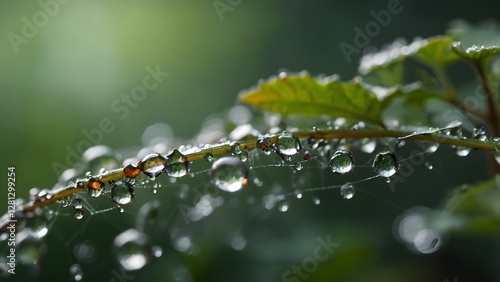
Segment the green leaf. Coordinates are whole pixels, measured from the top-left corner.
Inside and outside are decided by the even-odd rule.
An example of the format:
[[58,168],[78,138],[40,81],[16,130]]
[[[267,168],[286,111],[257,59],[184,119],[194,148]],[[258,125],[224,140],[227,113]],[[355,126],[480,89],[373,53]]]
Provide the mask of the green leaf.
[[397,40],[382,49],[381,51],[365,55],[361,59],[359,73],[365,76],[377,77],[379,84],[389,86],[403,83],[403,64],[407,58],[414,58],[424,64],[433,68],[438,67],[442,68],[460,59],[458,55],[452,51],[452,47],[453,39],[449,37],[440,36],[426,39],[421,39],[415,40],[410,44],[406,44],[405,40]]
[[459,42],[453,46],[453,50],[459,55],[464,58],[466,58],[471,60],[478,61],[484,60],[496,55],[500,54],[500,45],[490,46],[487,47],[483,45],[480,46],[474,45],[464,50],[461,46]]
[[[495,177],[485,182],[474,185],[464,185],[456,189],[443,207],[443,211],[452,215],[456,218],[460,218],[463,222],[462,226],[460,230],[468,232],[487,235],[500,236],[500,205],[497,204],[500,200],[500,174]],[[443,224],[436,221],[436,224]]]
[[423,87],[421,83],[414,83],[407,85],[398,87],[391,95],[386,97],[382,102],[383,107],[384,109],[390,106],[390,104],[394,102],[395,99],[397,99],[399,103],[414,109],[421,110],[425,104],[429,99],[436,99],[446,101],[443,95],[430,90]]
[[453,39],[449,37],[440,37],[442,36],[428,39],[422,44],[418,50],[414,55],[415,58],[424,64],[430,66],[440,67],[444,67],[460,59],[460,58],[457,54],[453,52],[452,47]]
[[462,20],[459,20],[452,22],[451,26],[447,33],[455,40],[461,42],[453,48],[456,53],[462,57],[474,60],[481,60],[486,59],[492,56],[500,54],[500,28],[496,25],[490,23],[486,23],[480,26],[472,25]]
[[375,125],[384,126],[380,117],[382,107],[379,99],[388,94],[382,90],[377,93],[365,85],[358,79],[348,82],[339,81],[336,77],[327,77],[320,79],[313,78],[308,75],[289,75],[285,76],[274,77],[267,81],[264,81],[255,88],[244,92],[239,95],[239,102],[252,106],[258,109],[273,112],[286,116],[296,114],[318,117],[324,115],[332,117],[342,117],[350,119],[366,121]]

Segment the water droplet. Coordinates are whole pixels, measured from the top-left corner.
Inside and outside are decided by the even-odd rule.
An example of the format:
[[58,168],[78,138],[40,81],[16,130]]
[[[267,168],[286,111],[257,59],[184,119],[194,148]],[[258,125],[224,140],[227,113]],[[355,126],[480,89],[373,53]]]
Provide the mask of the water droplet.
[[280,203],[280,205],[278,207],[279,211],[283,212],[287,212],[289,208],[289,204],[288,203],[284,201],[285,202]]
[[355,194],[355,189],[353,185],[348,183],[346,183],[341,187],[340,192],[344,199],[352,199]]
[[165,170],[168,175],[172,177],[180,177],[184,176],[189,173],[189,163],[188,158],[181,153],[176,149],[174,149],[167,157]]
[[176,235],[172,235],[172,244],[174,248],[178,251],[185,253],[191,253],[193,250],[193,243],[190,237],[185,235],[175,234]]
[[375,158],[372,166],[375,172],[376,173],[380,176],[388,178],[395,174],[398,171],[399,167],[399,163],[396,156],[393,152],[387,151],[379,153],[378,153]]
[[332,172],[341,174],[345,174],[350,172],[353,170],[354,166],[354,159],[352,153],[346,150],[342,149],[335,151],[330,160],[329,165],[331,168]]
[[269,155],[271,153],[273,144],[270,138],[266,137],[264,138],[258,139],[257,144],[257,148],[258,148],[263,151],[266,155]]
[[78,244],[74,246],[73,252],[75,256],[78,260],[80,262],[89,263],[95,260],[96,256],[96,250],[93,242],[91,241],[85,241],[83,242]]
[[314,198],[313,196],[313,200],[312,198],[314,204],[317,205],[318,205],[322,202],[320,200],[316,195]]
[[284,132],[278,136],[275,145],[278,154],[287,156],[291,156],[296,154],[302,149],[299,139],[291,134],[286,132]]
[[482,141],[486,141],[488,138],[486,134],[485,128],[482,126],[480,127],[475,127],[473,130],[473,134],[472,138],[476,140]]
[[153,246],[151,249],[152,255],[157,258],[162,256],[163,252],[163,249],[159,246]]
[[164,157],[160,154],[148,154],[142,161],[142,170],[144,174],[145,174],[151,178],[153,178],[159,175],[165,167],[165,157]]
[[301,199],[303,196],[303,194],[299,192],[296,193],[296,198],[299,199]]
[[240,235],[234,235],[230,240],[231,247],[235,250],[240,251],[244,249],[247,243],[244,237]]
[[294,169],[297,171],[301,171],[303,168],[303,166],[301,162],[296,162],[294,165]]
[[88,192],[89,196],[94,197],[99,197],[104,191],[104,183],[99,180],[92,178],[91,178],[88,183]]
[[82,219],[84,215],[85,211],[82,209],[75,209],[74,212],[74,217],[77,219]]
[[465,157],[466,156],[470,153],[471,149],[469,147],[459,146],[453,146],[453,148],[455,152],[455,154],[461,157]]
[[98,174],[102,169],[106,170],[110,170],[118,168],[119,164],[114,151],[110,148],[106,146],[102,145],[91,147],[84,152],[82,156],[82,161],[87,164],[91,174]]
[[308,151],[304,152],[304,154],[302,158],[304,160],[309,160],[313,157],[312,156],[309,152],[306,152]]
[[433,166],[431,162],[427,161],[426,163],[425,161],[425,165],[427,169],[432,170],[433,168]]
[[360,140],[360,150],[366,153],[373,153],[376,148],[377,143],[375,139],[365,138],[364,138]]
[[245,151],[241,151],[238,155],[238,157],[242,162],[246,162],[248,159],[248,152]]
[[425,142],[427,143],[422,143],[424,144],[425,152],[429,153],[433,153],[436,152],[439,147],[439,143],[429,143]]
[[70,267],[69,271],[71,275],[75,281],[81,281],[83,277],[83,272],[79,264],[75,264]]
[[445,135],[446,135],[459,138],[462,138],[462,123],[458,121],[455,121],[450,123],[445,127],[447,128],[442,131]]
[[36,215],[31,218],[27,220],[26,227],[25,227],[28,233],[32,238],[37,239],[43,238],[48,232],[48,223],[46,218],[41,214],[40,215]]
[[212,163],[214,161],[214,157],[211,153],[207,153],[206,155],[205,153],[205,159],[210,163]]
[[130,271],[141,269],[145,265],[148,263],[151,257],[151,249],[149,246],[148,239],[146,235],[134,229],[129,229],[116,236],[113,243],[114,247],[114,251],[119,263],[125,270]]
[[64,209],[64,207],[68,207],[71,203],[71,201],[70,197],[67,197],[63,198],[58,201],[61,205]]
[[[499,166],[500,164],[500,148],[492,152],[493,154],[493,156]],[[493,137],[493,142],[498,146],[500,146],[500,137],[495,137],[494,139]]]
[[135,166],[131,164],[126,165],[123,170],[124,173],[127,178],[136,178],[140,173],[144,163],[140,162]]
[[112,199],[116,204],[123,205],[130,203],[134,197],[134,191],[133,187],[130,183],[126,182],[120,182],[122,181],[114,183],[114,184],[111,191],[111,197]]
[[241,152],[241,147],[240,143],[236,142],[232,142],[230,146],[231,146],[231,150],[232,154],[237,155],[241,153],[242,151]]
[[136,223],[137,229],[141,231],[144,231],[147,226],[155,225],[154,224],[157,219],[158,215],[158,211],[160,206],[160,202],[157,200],[156,200],[146,203],[140,208],[138,214],[137,212]]
[[73,199],[73,207],[76,209],[82,209],[83,207],[83,200],[81,198],[77,197]]
[[210,171],[209,170],[209,175],[212,179],[212,182],[220,189],[229,192],[235,192],[239,190],[248,183],[248,169],[246,165],[238,158],[234,157],[223,157],[214,162]]

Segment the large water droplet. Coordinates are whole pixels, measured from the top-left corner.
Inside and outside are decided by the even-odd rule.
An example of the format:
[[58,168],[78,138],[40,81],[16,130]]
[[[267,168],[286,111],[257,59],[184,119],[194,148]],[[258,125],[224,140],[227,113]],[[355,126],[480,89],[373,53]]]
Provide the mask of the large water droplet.
[[111,197],[112,199],[116,204],[123,205],[130,203],[134,197],[134,191],[133,187],[130,183],[126,182],[115,182],[113,186],[111,192]]
[[351,172],[354,167],[354,158],[351,152],[348,151],[343,149],[340,149],[335,152],[332,156],[330,160],[329,165],[331,168],[332,172],[336,173],[343,174]]
[[355,189],[353,185],[348,183],[346,183],[341,187],[340,191],[341,197],[342,195],[344,199],[352,199],[355,194]]
[[142,161],[142,165],[143,173],[150,177],[154,178],[155,177],[159,175],[165,167],[165,158],[160,154],[148,154]]
[[184,176],[189,173],[189,163],[188,158],[181,153],[176,149],[174,149],[167,157],[165,170],[168,175],[172,177],[180,177]]
[[72,277],[75,281],[81,281],[83,277],[83,272],[79,264],[75,264],[70,267],[69,271]]
[[275,145],[278,154],[287,156],[291,156],[296,154],[302,149],[299,139],[291,134],[286,132],[284,132],[278,136]]
[[393,152],[387,151],[379,153],[378,153],[375,158],[372,166],[375,172],[376,173],[381,176],[386,178],[390,177],[396,173],[398,171],[399,167],[399,163],[396,156]]
[[229,192],[235,192],[241,189],[248,181],[248,168],[239,158],[235,157],[224,157],[214,162],[210,171],[209,170],[209,175],[212,179],[212,181],[216,186],[222,190]]
[[123,232],[117,236],[114,240],[114,248],[115,254],[120,264],[125,270],[130,271],[141,269],[145,265],[148,263],[151,257],[151,248],[149,245],[148,240],[146,235],[134,229],[130,229]]

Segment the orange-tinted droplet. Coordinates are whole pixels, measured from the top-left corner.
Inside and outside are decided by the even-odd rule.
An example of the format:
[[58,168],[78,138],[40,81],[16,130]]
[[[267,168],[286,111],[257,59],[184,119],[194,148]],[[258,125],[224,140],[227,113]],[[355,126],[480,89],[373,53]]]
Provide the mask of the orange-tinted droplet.
[[132,164],[128,164],[128,165],[124,167],[123,171],[124,173],[127,178],[135,178],[141,173],[141,169],[137,166],[133,166]]
[[100,189],[104,187],[104,183],[101,181],[94,178],[91,178],[88,183],[88,187],[92,189]]

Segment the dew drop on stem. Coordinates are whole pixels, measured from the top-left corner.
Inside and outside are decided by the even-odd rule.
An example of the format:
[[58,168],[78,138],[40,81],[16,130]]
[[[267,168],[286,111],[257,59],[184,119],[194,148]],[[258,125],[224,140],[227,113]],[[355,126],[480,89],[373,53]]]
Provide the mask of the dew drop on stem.
[[104,183],[99,180],[92,178],[91,178],[88,183],[88,192],[89,196],[96,198],[103,194],[104,190]]
[[302,147],[298,138],[287,132],[284,132],[278,136],[276,141],[274,145],[278,154],[288,156],[292,156],[296,154],[300,151]]
[[154,154],[150,154],[143,158],[142,163],[142,172],[151,178],[155,178],[157,176],[164,170],[165,166],[165,158],[160,154],[156,153]]
[[266,155],[269,155],[271,153],[273,144],[270,138],[266,137],[258,139],[257,144],[257,148],[258,148],[263,151]]
[[182,177],[188,174],[189,172],[189,163],[188,158],[181,153],[176,149],[174,149],[167,157],[166,161],[165,172],[171,177]]

